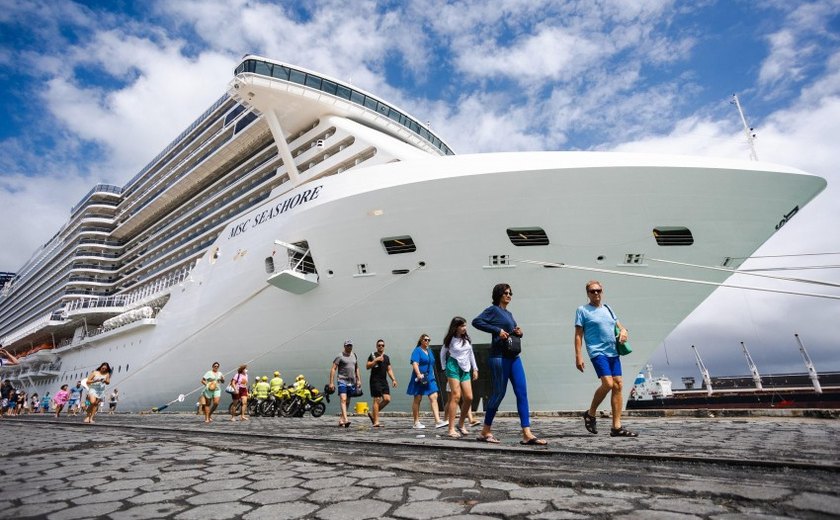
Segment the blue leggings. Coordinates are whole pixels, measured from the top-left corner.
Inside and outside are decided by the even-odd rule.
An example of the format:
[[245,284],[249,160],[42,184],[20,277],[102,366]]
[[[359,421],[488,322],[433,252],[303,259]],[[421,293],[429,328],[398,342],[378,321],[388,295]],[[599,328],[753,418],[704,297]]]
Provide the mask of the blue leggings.
[[525,374],[521,359],[517,357],[512,359],[501,357],[489,357],[488,362],[491,374],[492,393],[486,405],[484,421],[485,426],[491,426],[500,405],[506,393],[508,380],[512,383],[517,403],[517,409],[520,420],[521,427],[525,428],[530,426],[529,408],[527,396],[527,386]]

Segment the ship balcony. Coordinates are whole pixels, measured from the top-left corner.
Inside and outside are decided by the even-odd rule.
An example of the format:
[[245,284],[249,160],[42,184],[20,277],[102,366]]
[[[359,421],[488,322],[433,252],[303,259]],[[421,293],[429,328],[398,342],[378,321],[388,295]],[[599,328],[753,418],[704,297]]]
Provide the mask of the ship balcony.
[[[156,215],[182,200],[226,164],[250,150],[256,144],[263,141],[269,131],[266,125],[253,123],[234,136],[223,137],[221,143],[215,141],[207,146],[212,149],[194,165],[185,166],[186,170],[174,177],[163,178],[155,184],[166,182],[167,186],[149,199],[141,202],[142,198],[132,205],[123,208],[121,221],[113,233],[113,237],[122,238],[130,236]],[[207,151],[204,147],[196,152]],[[191,156],[184,160],[193,160]],[[231,131],[227,129],[222,132]]]

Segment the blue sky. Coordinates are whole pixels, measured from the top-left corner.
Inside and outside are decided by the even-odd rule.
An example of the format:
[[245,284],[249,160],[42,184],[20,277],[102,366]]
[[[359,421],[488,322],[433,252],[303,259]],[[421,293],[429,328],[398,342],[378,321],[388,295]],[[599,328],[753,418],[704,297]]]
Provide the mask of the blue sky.
[[[232,0],[183,1],[0,1],[0,271],[14,271],[65,222],[70,208],[97,182],[123,184],[223,93],[238,60],[245,52],[266,55],[341,78],[392,101],[426,121],[459,153],[514,150],[620,150],[747,158],[749,153],[730,95],[737,92],[758,135],[756,146],[760,159],[789,165],[828,178],[829,188],[761,250],[762,254],[840,252],[840,207],[836,185],[840,177],[840,1],[568,1],[277,2]],[[819,370],[840,370],[840,354],[832,327],[840,313],[838,302],[719,290],[670,336],[653,360],[656,370],[675,378],[696,373],[689,345],[697,344],[713,374],[746,372],[737,342],[745,340],[763,372],[798,371],[802,366],[792,333],[803,335]],[[840,264],[840,256],[749,261],[746,267]],[[838,269],[802,271],[810,277],[840,282]]]

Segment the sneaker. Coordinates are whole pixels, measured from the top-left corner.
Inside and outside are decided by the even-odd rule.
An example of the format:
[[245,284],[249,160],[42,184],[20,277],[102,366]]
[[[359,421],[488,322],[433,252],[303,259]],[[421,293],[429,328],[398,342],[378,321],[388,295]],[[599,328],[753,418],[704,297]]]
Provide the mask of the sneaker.
[[424,429],[425,427],[426,426],[419,422],[415,422],[413,426],[413,429]]
[[448,426],[448,422],[446,421],[440,421],[435,424],[435,428],[439,429],[440,428],[447,426]]

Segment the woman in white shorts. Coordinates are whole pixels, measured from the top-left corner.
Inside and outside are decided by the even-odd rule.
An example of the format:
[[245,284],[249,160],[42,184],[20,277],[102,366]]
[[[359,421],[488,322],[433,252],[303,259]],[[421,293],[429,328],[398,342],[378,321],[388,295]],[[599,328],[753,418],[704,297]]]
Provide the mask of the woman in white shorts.
[[87,413],[84,422],[87,423],[94,423],[93,419],[100,406],[100,402],[104,399],[106,392],[106,385],[110,384],[111,373],[112,371],[110,366],[107,362],[103,362],[97,369],[91,372],[86,381],[88,388],[88,399],[90,403],[87,409]]

